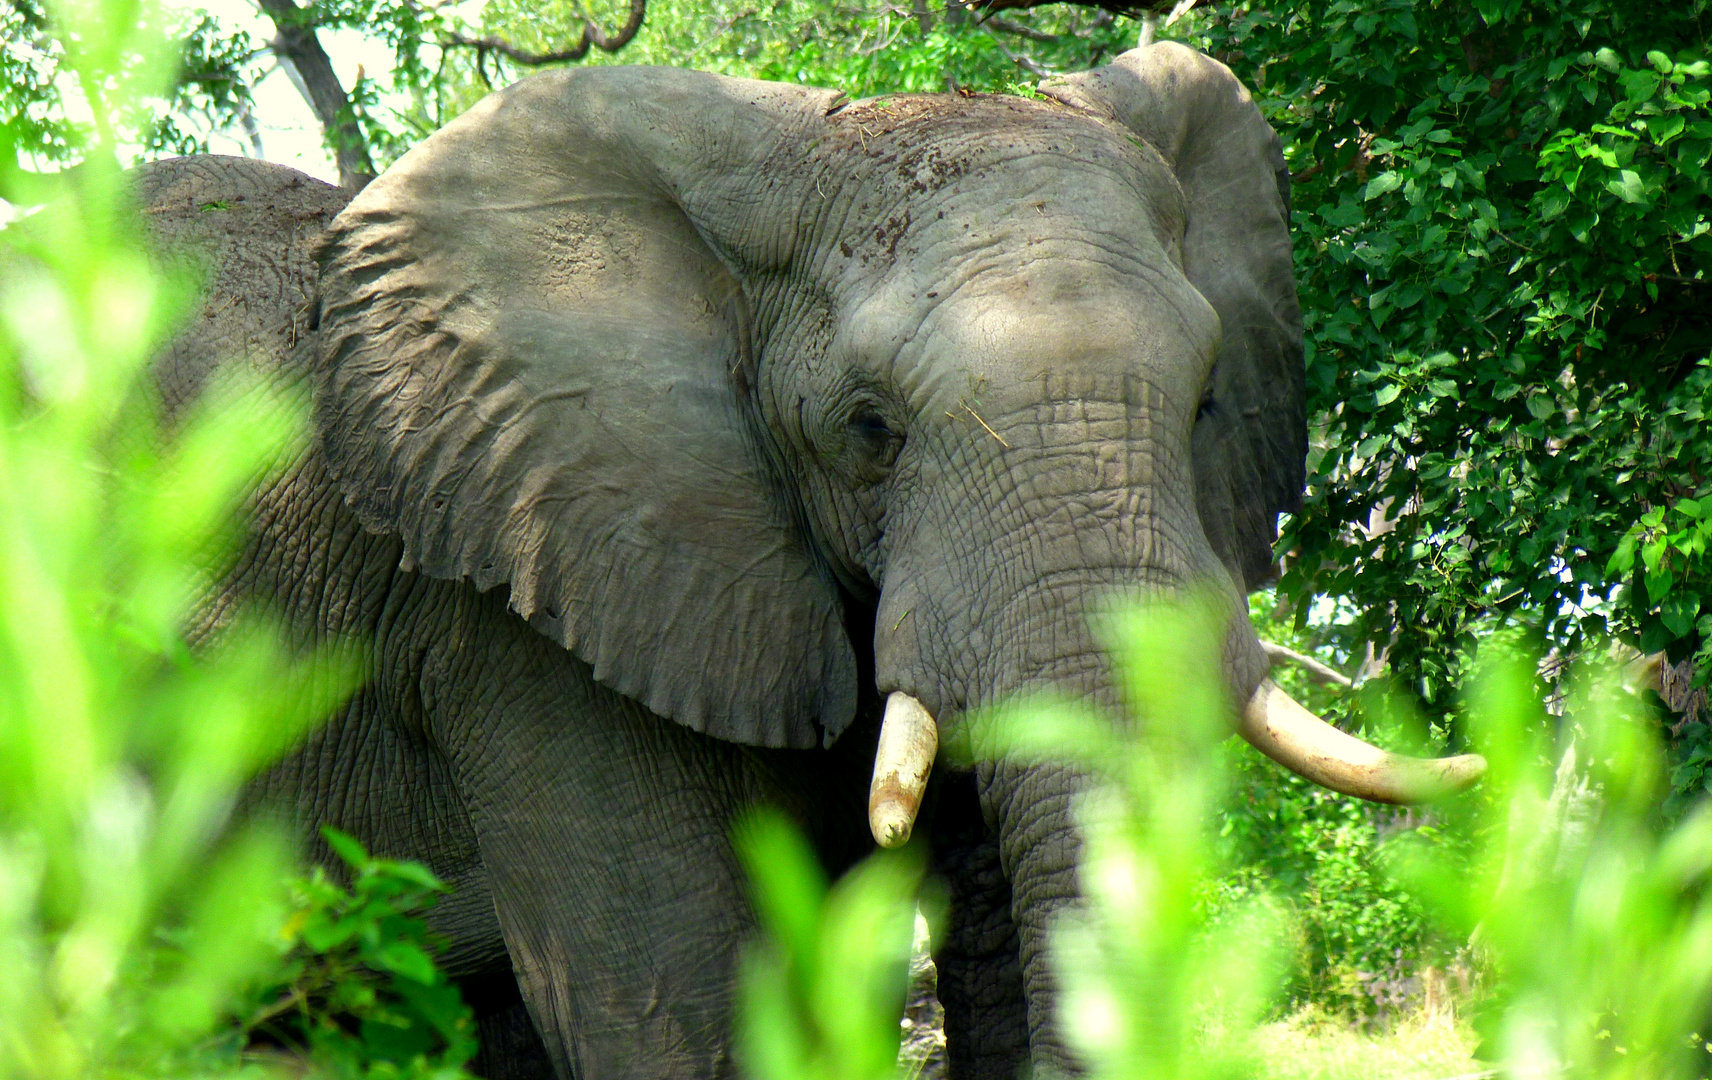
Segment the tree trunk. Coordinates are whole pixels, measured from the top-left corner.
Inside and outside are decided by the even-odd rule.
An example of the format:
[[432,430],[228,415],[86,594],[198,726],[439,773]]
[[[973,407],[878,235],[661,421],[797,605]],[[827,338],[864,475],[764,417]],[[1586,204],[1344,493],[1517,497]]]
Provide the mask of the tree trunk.
[[341,186],[353,191],[362,189],[375,175],[365,140],[351,108],[348,96],[334,72],[330,61],[304,11],[292,0],[257,0],[275,24],[276,34],[270,47],[296,74],[294,81],[314,112],[335,155]]

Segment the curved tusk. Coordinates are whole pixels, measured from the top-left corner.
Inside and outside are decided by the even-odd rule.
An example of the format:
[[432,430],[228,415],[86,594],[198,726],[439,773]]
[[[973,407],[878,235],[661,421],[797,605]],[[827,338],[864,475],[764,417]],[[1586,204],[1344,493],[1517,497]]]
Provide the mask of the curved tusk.
[[1405,804],[1429,801],[1465,790],[1478,780],[1487,767],[1484,758],[1474,753],[1432,760],[1391,754],[1337,729],[1302,706],[1269,679],[1262,680],[1243,713],[1238,731],[1244,739],[1269,757],[1299,775],[1335,791],[1381,803]]
[[896,848],[908,841],[918,812],[938,746],[937,726],[933,717],[919,701],[900,691],[889,694],[881,729],[869,799],[869,817],[872,836],[881,847]]

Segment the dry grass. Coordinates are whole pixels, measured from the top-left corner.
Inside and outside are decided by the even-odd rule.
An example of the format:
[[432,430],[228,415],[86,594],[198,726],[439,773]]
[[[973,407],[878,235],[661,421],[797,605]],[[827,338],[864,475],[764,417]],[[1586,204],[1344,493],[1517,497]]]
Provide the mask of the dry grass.
[[1352,1029],[1346,1022],[1309,1009],[1287,1019],[1263,1026],[1256,1034],[1265,1068],[1256,1080],[1443,1080],[1483,1076],[1487,1067],[1471,1057],[1477,1038],[1469,1027],[1449,1012],[1419,1012],[1398,1021],[1389,1031],[1365,1032]]

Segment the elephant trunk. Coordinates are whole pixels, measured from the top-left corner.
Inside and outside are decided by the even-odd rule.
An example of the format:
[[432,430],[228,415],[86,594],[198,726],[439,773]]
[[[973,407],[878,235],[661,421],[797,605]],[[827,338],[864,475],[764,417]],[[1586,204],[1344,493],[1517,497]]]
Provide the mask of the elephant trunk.
[[[1329,786],[1367,796],[1416,797],[1473,774],[1472,762],[1451,769],[1414,768],[1334,731],[1271,689],[1268,659],[1249,622],[1242,594],[1201,529],[1181,438],[1191,414],[1148,386],[1111,388],[1067,375],[1046,380],[1044,400],[1030,402],[1020,381],[1005,399],[990,388],[980,422],[921,433],[906,448],[913,498],[891,504],[880,544],[884,571],[874,637],[876,681],[889,698],[870,803],[870,825],[878,842],[889,845],[907,840],[941,727],[955,729],[965,713],[1034,690],[1073,696],[1120,717],[1125,703],[1093,629],[1113,601],[1159,598],[1209,588],[1224,597],[1228,620],[1217,671],[1171,671],[1171,679],[1221,678],[1233,704],[1259,700],[1263,708],[1232,711],[1238,728],[1284,765]],[[1073,804],[1091,778],[1070,764],[1002,757],[975,763],[976,792],[1009,886],[1035,1067],[1074,1075],[1077,1066],[1058,1034],[1047,934],[1058,914],[1081,902],[1076,869],[1081,845]]]
[[[1060,914],[1083,901],[1077,873],[1083,838],[1075,818],[1075,797],[1089,786],[1091,777],[1075,766],[1058,761],[1027,761],[1003,758],[976,763],[976,786],[984,818],[996,833],[1001,867],[1011,886],[1011,916],[1016,932],[1027,1010],[1030,1049],[1036,1075],[1078,1075],[1081,1069],[1060,1036],[1056,1009],[1059,998],[1049,951],[1049,932]],[[1050,685],[1059,691],[1070,690],[1110,708],[1118,696],[1103,655],[1088,653],[1053,664]]]
[[1074,798],[1087,784],[1087,777],[1071,766],[1060,763],[1021,763],[1009,760],[979,764],[975,777],[984,815],[997,829],[1001,867],[1011,885],[1012,909],[1027,1008],[1030,1050],[1037,1074],[1076,1076],[1081,1070],[1060,1037],[1056,1009],[1058,998],[1056,976],[1049,956],[1049,931],[1059,914],[1082,902],[1077,872],[1082,836],[1074,821]]

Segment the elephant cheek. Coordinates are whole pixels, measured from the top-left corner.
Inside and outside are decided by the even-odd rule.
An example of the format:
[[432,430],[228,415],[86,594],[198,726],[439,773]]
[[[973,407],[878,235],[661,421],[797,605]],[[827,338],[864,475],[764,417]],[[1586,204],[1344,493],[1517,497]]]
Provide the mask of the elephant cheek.
[[942,691],[942,673],[929,671],[931,649],[925,631],[930,622],[938,621],[926,592],[913,580],[883,589],[876,613],[873,644],[875,661],[876,687],[882,694],[900,690],[912,694],[937,717],[949,704]]

